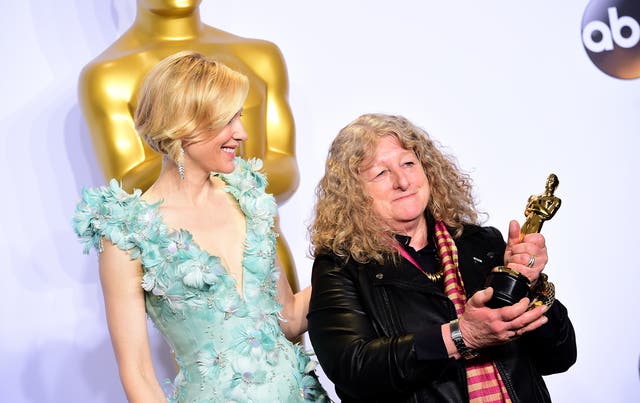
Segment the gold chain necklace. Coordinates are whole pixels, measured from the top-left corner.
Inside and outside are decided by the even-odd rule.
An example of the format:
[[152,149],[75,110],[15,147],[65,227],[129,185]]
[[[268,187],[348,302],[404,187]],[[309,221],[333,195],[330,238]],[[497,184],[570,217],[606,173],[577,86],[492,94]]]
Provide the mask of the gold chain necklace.
[[444,270],[442,268],[438,271],[434,273],[430,273],[423,270],[422,268],[418,267],[423,274],[430,280],[433,282],[437,282],[441,280],[444,274]]
[[437,282],[441,280],[444,274],[444,268],[441,266],[439,271],[432,273],[425,271],[415,260],[403,247],[397,245],[397,249],[401,256],[402,256],[410,262],[432,282]]

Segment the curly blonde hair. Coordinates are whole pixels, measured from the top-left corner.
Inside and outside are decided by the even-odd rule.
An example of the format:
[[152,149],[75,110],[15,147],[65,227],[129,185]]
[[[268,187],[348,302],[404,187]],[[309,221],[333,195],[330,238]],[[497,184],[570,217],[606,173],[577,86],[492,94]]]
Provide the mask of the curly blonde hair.
[[316,256],[322,253],[331,252],[343,258],[365,263],[372,260],[382,263],[387,257],[397,257],[393,242],[394,232],[373,211],[373,199],[365,192],[360,173],[373,156],[378,142],[383,136],[392,136],[398,139],[402,147],[415,153],[427,176],[431,194],[427,209],[435,219],[443,222],[454,229],[454,237],[460,237],[464,224],[477,224],[479,215],[472,194],[471,178],[460,170],[454,158],[443,153],[436,142],[424,131],[402,116],[379,114],[366,114],[359,117],[341,130],[332,143],[326,160],[325,173],[316,188],[316,199],[314,219],[308,227],[311,241],[311,255]]
[[226,66],[220,62],[193,51],[182,51],[165,58],[158,63],[147,73],[140,92],[138,105],[134,117],[136,129],[141,137],[157,152],[166,154],[178,164],[183,139],[189,141],[204,140],[198,137],[211,135],[228,123],[242,107],[249,90],[249,81],[246,76]]

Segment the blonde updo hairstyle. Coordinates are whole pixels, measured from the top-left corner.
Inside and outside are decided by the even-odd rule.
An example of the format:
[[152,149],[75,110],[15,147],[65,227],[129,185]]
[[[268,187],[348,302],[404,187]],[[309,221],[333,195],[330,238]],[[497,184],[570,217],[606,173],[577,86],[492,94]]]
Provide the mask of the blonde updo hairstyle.
[[210,135],[225,126],[242,107],[249,90],[249,82],[246,76],[229,68],[220,62],[192,51],[184,51],[172,55],[162,60],[149,71],[140,90],[138,105],[134,117],[137,132],[149,145],[153,150],[167,156],[177,163],[181,163],[181,149],[184,142],[194,142],[203,140],[203,136]]
[[373,212],[373,200],[365,191],[360,173],[370,165],[378,142],[384,136],[394,136],[404,148],[415,153],[427,176],[430,188],[430,199],[426,208],[435,219],[443,222],[454,229],[454,238],[462,233],[464,223],[478,223],[478,214],[472,194],[471,178],[459,169],[454,158],[443,153],[425,131],[414,125],[404,117],[384,114],[364,114],[342,129],[331,144],[326,162],[325,173],[316,188],[315,216],[309,228],[312,256],[330,252],[346,259],[353,259],[362,263],[373,260],[381,263],[387,258],[395,259],[397,256],[393,241],[394,234],[390,227]]

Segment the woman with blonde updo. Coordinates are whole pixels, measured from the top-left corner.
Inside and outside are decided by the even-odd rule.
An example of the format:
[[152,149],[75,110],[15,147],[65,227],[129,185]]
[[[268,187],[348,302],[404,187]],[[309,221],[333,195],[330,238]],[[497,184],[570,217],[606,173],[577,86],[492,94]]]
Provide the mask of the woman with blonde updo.
[[186,51],[164,58],[148,74],[143,84],[135,117],[137,131],[154,150],[163,155],[162,169],[158,178],[143,195],[139,190],[129,195],[115,179],[106,187],[85,190],[74,217],[74,228],[88,252],[93,246],[99,251],[99,267],[109,328],[123,386],[130,401],[151,402],[167,401],[154,372],[147,335],[146,316],[150,317],[174,351],[179,370],[168,399],[173,402],[212,401],[323,401],[327,398],[313,371],[313,365],[299,345],[291,342],[307,329],[306,317],[310,288],[293,294],[276,258],[276,237],[273,229],[276,206],[275,199],[264,191],[267,184],[259,159],[246,161],[236,156],[236,149],[249,138],[240,119],[249,84],[246,76],[198,53]]

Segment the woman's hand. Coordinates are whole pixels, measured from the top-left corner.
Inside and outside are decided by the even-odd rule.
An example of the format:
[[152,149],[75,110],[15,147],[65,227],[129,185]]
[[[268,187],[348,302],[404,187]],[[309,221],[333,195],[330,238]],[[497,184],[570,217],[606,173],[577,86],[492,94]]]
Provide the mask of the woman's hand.
[[530,301],[528,298],[524,298],[514,305],[496,309],[489,308],[484,305],[491,299],[494,290],[490,287],[474,293],[465,306],[465,311],[459,319],[459,326],[465,344],[473,350],[506,343],[525,334],[545,324],[549,320],[543,315],[548,308],[544,305],[528,310]]
[[528,278],[532,286],[537,281],[540,274],[548,261],[547,251],[544,237],[539,233],[534,233],[523,236],[520,233],[520,224],[515,220],[511,220],[509,227],[509,232],[507,244],[504,256],[504,262],[506,266],[522,274]]

